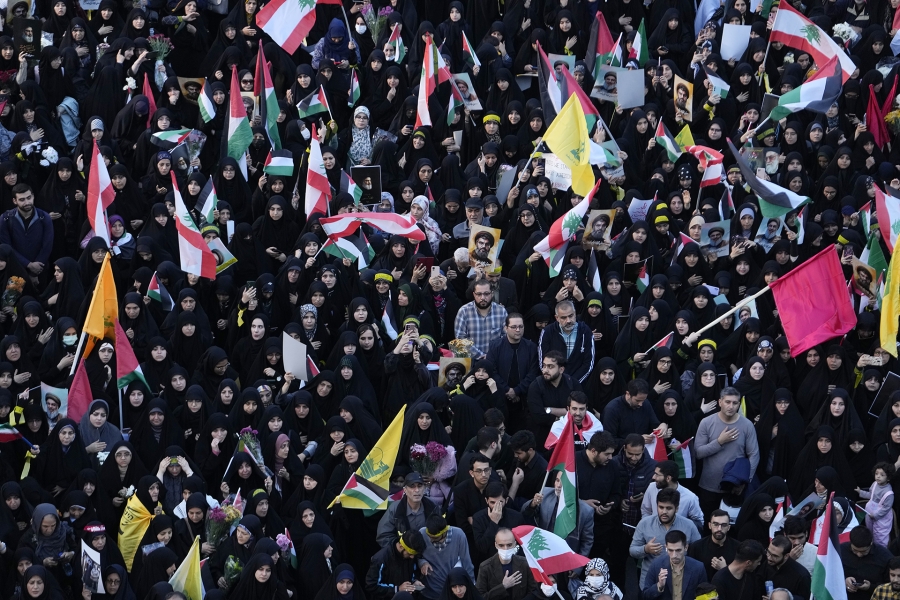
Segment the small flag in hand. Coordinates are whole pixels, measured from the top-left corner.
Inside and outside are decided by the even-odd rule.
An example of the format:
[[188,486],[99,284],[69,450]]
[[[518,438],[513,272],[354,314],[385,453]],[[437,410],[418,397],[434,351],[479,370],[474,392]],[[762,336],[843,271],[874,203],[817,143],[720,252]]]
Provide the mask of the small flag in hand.
[[170,311],[174,309],[175,304],[173,299],[162,283],[159,280],[158,274],[155,271],[148,286],[147,296],[156,301],[161,302],[163,310]]
[[279,175],[289,177],[293,174],[294,164],[292,154],[289,150],[270,150],[265,162],[263,170],[266,173],[272,175]]

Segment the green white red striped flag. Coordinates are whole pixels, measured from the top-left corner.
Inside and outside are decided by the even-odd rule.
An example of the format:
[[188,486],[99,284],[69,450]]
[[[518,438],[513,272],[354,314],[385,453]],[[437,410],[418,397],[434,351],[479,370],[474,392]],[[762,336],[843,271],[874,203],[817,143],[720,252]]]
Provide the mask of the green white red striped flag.
[[462,50],[465,61],[469,66],[473,67],[477,66],[480,67],[481,63],[476,54],[465,33],[462,31]]
[[357,69],[351,69],[351,86],[349,91],[348,104],[349,107],[354,107],[359,100],[361,95],[359,80],[357,73]]
[[840,553],[839,532],[833,509],[834,492],[831,492],[825,505],[824,522],[822,528],[812,575],[811,590],[817,600],[847,600],[847,592],[843,566]]
[[678,144],[661,119],[660,118],[655,136],[657,143],[661,145],[667,154],[670,161],[673,162],[677,161],[682,154],[682,149]]
[[115,328],[116,332],[115,343],[116,368],[117,388],[121,390],[125,388],[134,380],[139,380],[149,387],[129,340],[122,327],[118,319],[115,319]]
[[262,41],[260,38],[254,82],[254,94],[258,97],[260,119],[273,149],[278,150],[282,149],[277,119],[280,112],[269,67],[264,54]]
[[248,178],[246,153],[252,141],[253,136],[246,109],[241,96],[239,80],[236,66],[232,66],[232,74],[229,104],[229,116],[227,124],[227,134],[225,138],[226,155],[237,161],[245,180]]
[[217,106],[214,101],[212,95],[209,78],[205,79],[198,98],[198,104],[202,118],[207,123],[211,121],[215,118],[217,111]]
[[632,47],[629,53],[629,58],[637,61],[639,66],[642,67],[649,58],[648,40],[645,27],[645,19],[642,19],[635,37],[632,44]]
[[406,50],[399,27],[399,24],[395,24],[387,43],[394,45],[395,49],[395,61],[398,65],[403,61],[406,55]]
[[[684,479],[693,477],[694,473],[692,463],[692,459],[689,444],[694,438],[692,437],[684,442],[679,443],[676,439],[672,439],[672,445],[669,446],[672,450],[672,460],[679,466],[679,478]],[[672,448],[673,444],[679,444],[676,446]]]
[[22,439],[23,437],[16,427],[14,427],[8,423],[0,424],[0,443],[5,443],[14,441],[18,439]]
[[292,153],[287,150],[278,150],[272,149],[269,153],[264,164],[263,171],[268,174],[290,177],[293,173],[294,167],[294,163]]
[[300,101],[297,105],[298,112],[301,119],[325,112],[329,112],[328,101],[321,84],[308,96]]

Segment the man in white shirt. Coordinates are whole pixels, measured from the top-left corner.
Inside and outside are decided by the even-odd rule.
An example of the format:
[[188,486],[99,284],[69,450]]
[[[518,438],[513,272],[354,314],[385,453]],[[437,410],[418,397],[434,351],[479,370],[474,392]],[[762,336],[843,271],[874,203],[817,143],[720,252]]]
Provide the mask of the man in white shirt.
[[678,484],[679,470],[678,465],[674,461],[668,460],[657,463],[652,479],[656,484],[647,487],[641,506],[641,516],[655,515],[657,511],[656,499],[660,490],[668,488],[680,491],[680,501],[677,513],[693,521],[699,531],[703,531],[704,516],[701,510],[698,497],[692,491]]
[[809,534],[809,524],[803,519],[796,516],[788,516],[785,520],[783,526],[783,534],[791,541],[792,549],[789,555],[812,574],[816,558],[817,550],[816,546],[808,542]]

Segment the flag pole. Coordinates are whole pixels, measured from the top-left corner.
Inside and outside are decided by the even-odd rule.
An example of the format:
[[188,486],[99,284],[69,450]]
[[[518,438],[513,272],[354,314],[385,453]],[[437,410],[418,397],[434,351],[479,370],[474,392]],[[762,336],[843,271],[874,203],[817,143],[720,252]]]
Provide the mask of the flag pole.
[[711,328],[729,316],[730,316],[745,306],[751,301],[764,294],[772,290],[768,285],[760,291],[749,297],[746,297],[733,308],[692,334],[700,334]]
[[122,394],[122,389],[119,387],[118,392],[119,415],[120,431],[124,429],[123,403]]
[[86,336],[86,332],[82,331],[75,353],[75,357],[71,366],[69,375],[71,376],[75,372],[81,351],[83,348]]

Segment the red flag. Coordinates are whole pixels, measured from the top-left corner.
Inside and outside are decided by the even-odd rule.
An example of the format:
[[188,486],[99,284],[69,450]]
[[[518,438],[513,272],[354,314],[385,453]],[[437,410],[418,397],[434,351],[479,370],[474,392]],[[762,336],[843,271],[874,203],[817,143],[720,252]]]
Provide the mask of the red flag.
[[81,417],[85,414],[93,400],[93,395],[86,372],[84,360],[80,360],[78,364],[71,384],[69,389],[68,400],[68,407],[66,416],[76,422],[80,422]]
[[847,299],[846,285],[841,264],[833,245],[830,245],[807,262],[769,285],[772,291],[785,334],[794,357],[825,341],[845,334],[855,326],[857,319],[853,308]]
[[94,234],[106,241],[108,246],[111,245],[111,241],[106,210],[115,199],[115,194],[106,165],[100,153],[98,142],[93,141],[92,158],[89,170],[87,201],[87,216]]
[[142,89],[142,94],[147,97],[149,105],[149,110],[147,118],[147,128],[151,129],[151,120],[157,109],[155,102],[155,94],[149,82],[149,76],[145,74]]
[[870,83],[869,88],[869,99],[866,113],[867,117],[866,122],[868,129],[872,134],[878,147],[882,149],[889,140],[887,128],[880,108],[879,106],[874,88]]

